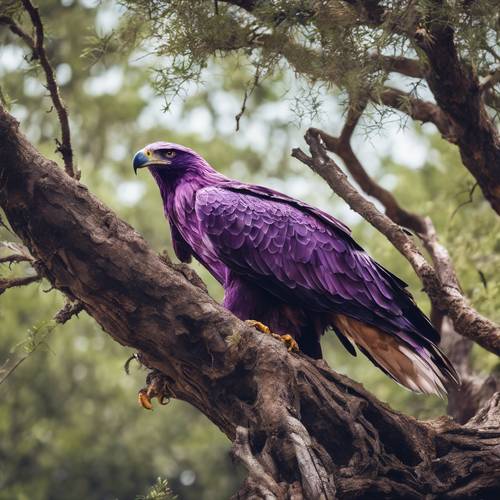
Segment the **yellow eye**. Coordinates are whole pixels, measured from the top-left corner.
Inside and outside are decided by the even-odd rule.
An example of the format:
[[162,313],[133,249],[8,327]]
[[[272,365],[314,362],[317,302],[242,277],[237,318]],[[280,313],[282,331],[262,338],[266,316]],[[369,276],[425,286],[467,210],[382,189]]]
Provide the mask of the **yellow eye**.
[[165,155],[167,156],[165,157],[171,158],[175,157],[176,154],[175,151],[169,150],[167,151],[166,151]]
[[151,157],[152,155],[151,151],[149,150],[148,149],[145,153],[147,157]]

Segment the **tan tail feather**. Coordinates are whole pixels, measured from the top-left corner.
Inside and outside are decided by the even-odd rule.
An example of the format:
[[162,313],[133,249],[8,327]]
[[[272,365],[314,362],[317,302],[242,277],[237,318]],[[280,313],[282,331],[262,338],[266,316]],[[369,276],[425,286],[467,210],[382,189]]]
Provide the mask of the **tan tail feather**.
[[430,358],[426,360],[420,357],[408,346],[394,336],[376,328],[344,315],[335,315],[335,325],[343,335],[372,357],[374,361],[399,383],[412,391],[442,396],[446,394],[446,390],[443,384],[444,377]]

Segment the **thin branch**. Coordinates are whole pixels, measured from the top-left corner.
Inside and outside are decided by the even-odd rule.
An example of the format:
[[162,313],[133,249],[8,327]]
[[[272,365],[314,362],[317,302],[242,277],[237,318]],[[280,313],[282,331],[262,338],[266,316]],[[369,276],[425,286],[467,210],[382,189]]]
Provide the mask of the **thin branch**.
[[373,204],[362,196],[352,185],[337,164],[327,155],[319,135],[313,131],[309,131],[306,135],[306,141],[309,145],[312,156],[308,156],[299,149],[294,149],[292,155],[307,165],[325,179],[335,193],[344,199],[352,209],[361,215],[377,229],[406,257],[421,280],[433,306],[449,315],[458,333],[472,339],[488,350],[498,355],[500,354],[500,328],[496,324],[480,315],[469,304],[459,289],[452,285],[442,283],[434,268],[429,264],[413,241],[403,230],[388,217],[380,212]]
[[10,268],[13,263],[27,262],[34,263],[35,259],[30,253],[28,249],[25,246],[18,243],[5,241],[0,241],[0,246],[10,250],[12,253],[6,256],[0,257],[0,264],[4,263],[8,263]]
[[384,188],[370,177],[362,165],[352,148],[350,142],[354,129],[362,113],[364,108],[356,109],[350,107],[348,113],[346,123],[338,139],[318,129],[310,129],[311,133],[320,135],[327,149],[340,157],[355,180],[365,193],[381,202],[385,209],[386,215],[399,225],[407,228],[417,233],[423,233],[426,227],[422,217],[407,211],[401,207],[392,193]]
[[42,278],[38,273],[32,276],[28,276],[20,278],[4,279],[0,279],[0,295],[10,288],[17,287],[25,286],[30,284],[41,280]]
[[9,356],[6,360],[0,367],[0,385],[5,382],[20,365],[36,352],[40,345],[44,344],[47,338],[54,330],[58,324],[65,324],[69,319],[83,310],[83,304],[78,301],[72,303],[70,302],[66,303],[64,307],[54,316],[52,320],[43,327],[41,339],[34,336],[34,332],[40,331],[37,329],[31,329],[28,340],[20,344],[26,346],[29,342],[30,347],[25,354]]
[[29,47],[35,53],[35,43],[33,38],[21,28],[21,26],[17,23],[12,18],[8,16],[2,15],[0,18],[0,24],[4,24],[9,28],[11,32],[20,37]]
[[246,106],[248,98],[250,97],[259,83],[260,73],[260,68],[261,67],[257,66],[253,80],[250,86],[245,87],[244,96],[241,108],[239,113],[235,116],[236,126],[236,132],[238,132],[240,128],[240,119],[244,114],[246,110]]
[[32,262],[32,258],[19,254],[11,254],[11,255],[0,257],[0,264],[5,263],[9,263],[9,265],[14,263],[27,262]]
[[373,60],[380,63],[380,65],[386,72],[395,72],[413,78],[425,78],[426,71],[425,68],[419,60],[398,56],[386,56],[382,55],[377,52],[375,52],[370,55]]
[[375,102],[379,102],[387,106],[407,114],[413,119],[425,123],[429,122],[434,124],[445,139],[450,142],[455,144],[457,141],[456,128],[453,122],[441,108],[431,102],[422,100],[414,97],[410,94],[395,88],[386,86],[379,94],[372,97]]
[[32,4],[30,0],[21,0],[25,9],[29,15],[35,31],[35,36],[34,38],[27,34],[12,18],[5,16],[0,16],[0,23],[7,25],[12,32],[22,38],[32,51],[33,59],[39,60],[46,77],[47,87],[57,114],[61,129],[61,141],[56,139],[57,146],[57,150],[62,155],[66,172],[73,178],[79,179],[81,174],[79,170],[75,168],[73,158],[69,120],[67,110],[60,94],[59,88],[56,81],[54,71],[47,56],[44,44],[44,33],[43,24],[37,7]]
[[480,92],[486,92],[493,88],[495,86],[500,82],[500,67],[495,70],[490,72],[487,76],[483,77],[480,81]]
[[74,302],[67,302],[63,307],[54,317],[54,320],[59,324],[64,324],[68,321],[74,316],[78,316],[79,313],[84,310],[84,304],[78,300]]

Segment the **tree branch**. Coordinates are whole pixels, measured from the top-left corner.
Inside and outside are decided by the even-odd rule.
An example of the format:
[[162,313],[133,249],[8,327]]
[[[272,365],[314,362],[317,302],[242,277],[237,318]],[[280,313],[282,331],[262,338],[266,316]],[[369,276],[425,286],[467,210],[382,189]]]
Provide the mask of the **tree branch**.
[[492,71],[486,76],[480,80],[480,92],[484,93],[488,91],[498,84],[500,81],[500,68],[496,68],[498,69]]
[[0,24],[6,24],[12,32],[22,38],[31,50],[34,60],[39,60],[41,66],[45,74],[48,90],[59,120],[61,131],[61,141],[56,139],[57,147],[57,151],[60,152],[63,158],[65,169],[68,175],[79,179],[81,174],[79,170],[74,166],[69,120],[67,110],[60,94],[59,88],[56,81],[54,71],[47,56],[44,44],[44,31],[42,21],[37,7],[32,4],[30,0],[21,0],[26,11],[29,15],[35,31],[35,36],[34,38],[29,35],[11,18],[7,16],[0,16]]
[[0,295],[10,288],[17,287],[25,286],[30,284],[41,280],[42,278],[40,275],[36,274],[32,276],[21,277],[23,278],[0,279]]
[[54,317],[55,322],[59,324],[64,324],[68,321],[74,316],[78,316],[79,313],[84,310],[84,304],[78,301],[73,302],[67,302],[58,312]]
[[299,149],[295,149],[292,155],[307,165],[327,181],[333,191],[345,200],[351,208],[360,214],[377,229],[388,238],[391,243],[406,257],[421,280],[433,306],[449,315],[453,322],[458,333],[472,339],[491,352],[500,355],[500,328],[494,323],[478,314],[468,303],[459,290],[455,286],[442,283],[432,266],[425,259],[417,247],[404,231],[388,217],[384,215],[370,202],[361,196],[351,184],[336,163],[326,155],[317,133],[309,131],[306,135],[306,141],[309,145],[312,156],[308,156]]
[[[276,483],[289,497],[315,499],[319,491],[325,499],[391,496],[418,498],[429,494],[440,496],[467,488],[468,493],[486,496],[500,487],[500,458],[493,451],[500,443],[498,399],[493,399],[480,416],[465,427],[444,419],[423,423],[392,411],[350,380],[327,369],[322,362],[291,353],[271,336],[262,335],[246,326],[160,258],[132,228],[119,219],[81,184],[67,176],[39,154],[19,131],[12,117],[0,110],[0,175],[4,180],[0,194],[0,203],[12,227],[36,259],[44,263],[44,272],[54,287],[82,303],[85,309],[116,341],[139,350],[147,365],[161,371],[173,396],[189,402],[208,416],[231,440],[236,441],[239,426],[248,429],[248,445],[243,448],[251,477],[259,477],[258,468],[270,477],[267,489]],[[239,498],[265,498],[260,487],[267,485],[252,480],[240,492]],[[239,339],[236,345],[225,340],[236,335]],[[258,461],[257,469],[249,453]]]
[[440,2],[436,2],[435,8],[436,20],[425,23],[417,28],[414,35],[416,43],[426,55],[429,65],[427,81],[439,107],[445,112],[456,125],[456,142],[459,147],[463,163],[477,181],[485,197],[496,212],[500,214],[500,148],[500,138],[495,126],[485,110],[481,89],[477,74],[460,62],[454,41],[454,30],[442,17]]
[[9,265],[15,263],[26,262],[30,262],[33,260],[28,257],[20,254],[11,254],[11,255],[0,257],[0,264],[3,263],[9,263]]
[[452,143],[457,143],[457,136],[456,127],[452,120],[436,105],[428,101],[425,101],[414,97],[410,94],[395,88],[389,87],[384,87],[380,94],[373,96],[373,100],[391,108],[398,110],[406,114],[415,120],[421,121],[423,123],[432,123],[437,127],[443,138]]
[[423,64],[419,60],[408,58],[401,56],[386,56],[376,52],[371,54],[371,58],[376,62],[380,64],[380,67],[389,73],[394,72],[401,74],[408,77],[421,79],[425,78],[426,70]]
[[0,15],[0,24],[4,24],[9,28],[11,32],[20,37],[33,52],[35,51],[35,43],[33,38],[21,28],[21,26],[14,21],[10,16]]

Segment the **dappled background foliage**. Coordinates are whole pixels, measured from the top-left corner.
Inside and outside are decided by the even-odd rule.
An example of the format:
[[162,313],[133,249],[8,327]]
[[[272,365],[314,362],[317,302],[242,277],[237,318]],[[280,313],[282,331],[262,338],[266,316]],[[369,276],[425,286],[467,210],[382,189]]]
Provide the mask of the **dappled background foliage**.
[[[147,143],[162,139],[189,145],[225,174],[270,186],[318,205],[348,222],[360,243],[387,267],[407,281],[422,308],[428,312],[428,303],[408,264],[384,238],[344,206],[321,180],[288,156],[291,146],[302,145],[301,132],[312,124],[339,131],[345,95],[331,90],[331,75],[336,75],[338,85],[353,90],[371,60],[369,51],[397,44],[398,39],[370,38],[366,32],[353,32],[349,44],[339,44],[351,19],[345,3],[331,3],[333,14],[345,24],[311,26],[307,19],[307,2],[281,2],[279,8],[287,13],[270,43],[283,44],[287,36],[300,41],[311,51],[320,42],[331,65],[316,64],[303,52],[291,52],[288,67],[268,47],[241,48],[250,36],[262,45],[272,11],[261,10],[258,25],[250,25],[223,2],[215,2],[223,15],[214,16],[214,2],[46,0],[40,5],[47,33],[49,54],[70,113],[76,157],[84,183],[145,237],[159,251],[170,250],[169,233],[156,187],[150,176],[132,177],[131,155]],[[50,320],[62,305],[62,299],[44,283],[6,291],[0,298],[0,366],[4,372],[22,358],[22,362],[0,385],[0,499],[127,499],[146,494],[158,476],[167,478],[172,491],[181,499],[225,498],[235,491],[243,475],[229,458],[229,443],[223,434],[201,414],[179,400],[147,413],[134,402],[146,374],[132,362],[129,377],[122,367],[131,353],[113,342],[85,313],[56,328]],[[375,107],[360,126],[353,143],[371,173],[409,209],[431,215],[443,241],[452,254],[464,290],[480,313],[500,322],[500,292],[494,275],[500,264],[500,224],[463,166],[455,147],[442,141],[432,126],[416,127],[397,115],[378,128],[379,118]],[[23,129],[44,154],[56,160],[54,139],[58,126],[40,73],[24,46],[5,29],[0,27],[0,72],[2,99],[22,124]],[[345,352],[331,334],[324,339],[326,358],[333,368],[356,379],[389,405],[423,418],[443,414],[445,403],[437,398],[414,395],[393,383],[364,358],[355,359]],[[490,2],[482,0],[475,15],[484,20],[484,32],[472,46],[471,57],[479,71],[486,60]],[[477,368],[487,372],[495,367],[495,357],[475,346],[474,357]],[[199,265],[194,264],[216,299],[222,298],[221,289]],[[374,93],[382,80],[377,71],[369,73]],[[14,240],[7,228],[0,228],[2,240]],[[245,100],[245,109],[236,133],[236,119]],[[13,271],[21,275],[26,271],[20,263]],[[294,75],[306,65],[303,80]],[[15,2],[4,4],[15,14]]]

